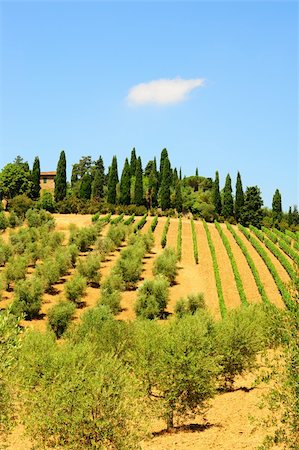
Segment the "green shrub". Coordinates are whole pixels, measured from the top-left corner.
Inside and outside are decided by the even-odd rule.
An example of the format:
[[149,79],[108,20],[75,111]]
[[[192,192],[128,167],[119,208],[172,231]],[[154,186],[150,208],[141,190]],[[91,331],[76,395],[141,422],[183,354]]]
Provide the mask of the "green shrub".
[[41,281],[35,277],[33,277],[29,280],[22,280],[17,282],[14,291],[14,297],[12,307],[12,312],[19,317],[22,313],[27,321],[39,316],[42,303],[43,286]]
[[120,291],[124,291],[125,289],[125,284],[123,279],[121,275],[112,271],[109,276],[105,278],[105,279],[101,285],[101,289],[103,290],[107,290],[108,292],[112,292],[116,290]]
[[187,298],[182,298],[177,301],[175,308],[175,312],[178,317],[181,318],[186,315],[193,315],[200,310],[202,310],[206,308],[205,302],[204,299],[204,295],[203,293],[199,293],[197,294],[191,294],[187,295]]
[[20,225],[21,221],[20,220],[14,211],[11,211],[8,216],[8,223],[9,227],[14,228],[19,225]]
[[70,233],[69,244],[75,244],[80,251],[82,252],[86,252],[95,241],[97,236],[97,232],[95,227],[91,226],[87,227],[86,227],[79,229],[75,227],[70,227]]
[[177,261],[177,256],[175,250],[172,248],[165,248],[163,252],[155,259],[153,267],[153,273],[155,276],[160,274],[164,276],[169,281],[170,285],[173,285],[178,272]]
[[86,289],[86,279],[82,276],[78,274],[74,274],[71,279],[66,282],[64,286],[66,298],[71,301],[76,303],[80,303],[80,300],[84,294]]
[[66,330],[74,314],[75,310],[75,305],[71,302],[61,301],[54,306],[47,312],[49,325],[54,332],[57,338],[60,338]]
[[106,306],[107,306],[113,315],[118,314],[121,310],[121,292],[118,290],[114,290],[102,288],[101,290],[101,294],[99,300],[99,305]]
[[114,244],[116,248],[120,246],[123,241],[125,240],[126,234],[126,227],[124,224],[120,223],[120,224],[110,226],[107,235],[107,237],[111,239],[111,240]]
[[95,250],[101,255],[101,259],[104,260],[105,260],[107,255],[111,252],[115,250],[115,245],[111,238],[106,236],[107,237],[103,237],[99,236],[95,243]]
[[265,347],[265,334],[263,330],[267,325],[264,309],[256,305],[251,305],[245,308],[230,311],[224,319],[216,324],[216,334],[215,339],[216,351],[220,358],[220,379],[224,388],[231,388],[236,376],[242,374],[247,370],[252,370],[255,366],[257,353]]
[[7,218],[4,212],[2,211],[0,211],[0,231],[4,231],[9,225],[8,219]]
[[13,257],[9,258],[8,262],[7,262],[4,274],[6,282],[7,288],[7,290],[12,282],[16,282],[25,278],[28,266],[28,258],[25,256],[15,256],[17,257]]
[[35,203],[34,201],[30,199],[27,195],[23,194],[21,194],[9,200],[8,206],[10,211],[12,211],[12,210],[16,213],[18,217],[23,219],[24,218],[27,211],[28,210],[34,207]]
[[100,280],[100,275],[99,271],[100,267],[101,257],[100,255],[93,252],[94,253],[92,253],[88,255],[84,259],[80,259],[78,265],[77,263],[77,267],[78,273],[87,279],[87,281],[97,284],[99,284]]
[[134,307],[136,315],[140,317],[148,319],[163,318],[168,301],[169,295],[169,284],[166,278],[159,276],[154,279],[145,280],[143,284],[138,288],[137,299]]
[[124,282],[126,289],[133,289],[140,278],[142,271],[142,262],[138,256],[131,258],[119,258],[116,264],[113,269],[113,273],[120,276]]
[[21,401],[24,406],[22,416],[27,430],[38,448],[62,448],[76,450],[97,448],[108,449],[138,449],[140,440],[146,435],[143,423],[148,422],[147,406],[141,386],[134,374],[118,358],[111,354],[98,354],[92,345],[87,342],[76,345],[55,345],[50,334],[27,333],[20,358],[20,369]]
[[72,259],[71,255],[69,251],[65,249],[60,249],[56,251],[55,256],[55,260],[57,264],[59,271],[59,277],[61,277],[67,274],[68,270],[71,268],[72,264]]
[[12,246],[9,244],[7,244],[2,241],[1,243],[0,241],[0,266],[3,266],[9,259],[12,255]]
[[52,286],[58,282],[60,278],[60,270],[59,266],[57,262],[54,258],[49,257],[45,259],[43,263],[37,265],[36,268],[36,274],[41,278],[45,290],[50,290]]
[[33,209],[29,209],[26,213],[26,219],[29,227],[38,227],[42,225],[46,225],[48,229],[53,229],[55,226],[55,221],[53,217],[48,211],[42,210]]

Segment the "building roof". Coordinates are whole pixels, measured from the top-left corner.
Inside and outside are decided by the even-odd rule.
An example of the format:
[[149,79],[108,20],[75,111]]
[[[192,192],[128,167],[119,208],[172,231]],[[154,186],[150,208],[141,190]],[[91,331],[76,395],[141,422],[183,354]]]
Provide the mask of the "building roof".
[[56,171],[49,171],[47,172],[42,172],[41,171],[40,176],[54,176],[56,175]]

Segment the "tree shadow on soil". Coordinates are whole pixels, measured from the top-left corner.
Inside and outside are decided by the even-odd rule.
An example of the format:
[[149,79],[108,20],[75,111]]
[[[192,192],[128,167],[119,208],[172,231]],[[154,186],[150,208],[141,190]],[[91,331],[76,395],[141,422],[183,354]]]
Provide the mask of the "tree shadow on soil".
[[212,427],[221,427],[221,425],[217,424],[212,424],[208,422],[200,424],[194,423],[183,425],[179,425],[174,427],[170,430],[164,429],[157,432],[153,432],[152,435],[154,437],[162,436],[167,434],[183,432],[202,432]]

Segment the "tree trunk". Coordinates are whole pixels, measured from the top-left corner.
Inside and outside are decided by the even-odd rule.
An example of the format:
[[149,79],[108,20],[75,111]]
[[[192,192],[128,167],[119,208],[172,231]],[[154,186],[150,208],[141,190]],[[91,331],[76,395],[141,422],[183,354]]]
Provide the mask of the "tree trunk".
[[173,410],[170,410],[167,415],[167,431],[171,431],[174,427],[173,414]]

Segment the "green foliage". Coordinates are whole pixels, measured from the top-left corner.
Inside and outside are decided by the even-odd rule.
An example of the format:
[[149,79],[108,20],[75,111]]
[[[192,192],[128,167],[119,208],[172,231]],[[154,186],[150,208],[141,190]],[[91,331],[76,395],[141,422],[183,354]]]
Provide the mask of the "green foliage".
[[142,166],[141,159],[139,156],[136,162],[135,182],[134,187],[134,202],[137,206],[141,206],[144,203],[143,198],[143,181]]
[[75,227],[70,230],[70,233],[69,244],[75,244],[80,251],[82,252],[86,252],[95,241],[97,236],[97,231],[95,227],[93,226],[88,226],[90,227],[86,227],[79,229]]
[[75,311],[75,306],[73,303],[65,301],[59,301],[59,303],[55,304],[47,313],[49,326],[51,330],[53,330],[57,338],[61,337],[68,327],[73,316]]
[[58,161],[55,179],[54,197],[56,202],[61,201],[66,197],[67,184],[66,171],[66,159],[65,152],[61,150],[59,161]]
[[110,252],[115,250],[115,245],[111,238],[107,237],[108,236],[104,237],[101,236],[96,240],[95,245],[95,250],[100,254],[102,262],[103,261],[104,261]]
[[4,272],[4,276],[7,288],[7,290],[12,282],[16,282],[25,278],[28,266],[28,258],[25,256],[16,256],[14,257],[10,257],[6,265],[5,271]]
[[0,389],[0,438],[10,430],[12,425],[13,425],[15,413],[15,406],[13,400],[15,381],[13,375],[15,371],[18,352],[20,351],[20,331],[19,320],[11,313],[9,309],[0,310]]
[[152,232],[154,232],[158,223],[158,216],[156,215],[153,219],[150,227]]
[[99,355],[94,349],[92,344],[87,343],[74,345],[55,345],[51,335],[44,335],[36,333],[28,333],[24,342],[23,352],[20,356],[20,378],[22,386],[21,398],[24,405],[24,413],[23,418],[29,434],[34,437],[36,444],[39,448],[50,447],[77,450],[85,448],[137,449],[139,442],[145,435],[143,422],[147,419],[147,403],[141,400],[143,395],[139,384],[134,375],[116,356],[106,353]]
[[161,240],[161,244],[162,248],[165,248],[167,243],[167,235],[170,223],[170,219],[171,218],[167,217],[163,230]]
[[177,180],[175,187],[175,207],[178,213],[180,213],[182,212],[183,204],[182,194],[181,183],[178,181]]
[[136,172],[136,164],[137,160],[136,151],[134,147],[131,152],[130,164],[130,168],[131,176],[135,176]]
[[219,234],[224,245],[229,258],[234,275],[235,280],[239,295],[243,306],[247,306],[248,304],[247,296],[246,295],[241,277],[238,269],[238,265],[231,248],[231,246],[227,237],[224,233],[219,223],[215,222],[216,229],[218,230]]
[[142,229],[145,224],[147,220],[147,213],[145,213],[142,217],[134,226],[134,232],[138,232],[137,231]]
[[123,221],[124,215],[124,213],[120,214],[120,215],[115,217],[114,219],[110,220],[110,224],[113,225],[117,224]]
[[177,261],[177,256],[176,251],[172,248],[168,247],[155,259],[153,267],[153,273],[155,276],[160,275],[164,276],[168,280],[171,286],[173,285],[178,272]]
[[105,306],[109,308],[109,311],[114,315],[118,314],[121,310],[121,291],[117,290],[110,291],[106,289],[102,289],[99,301],[99,305]]
[[42,210],[33,209],[29,209],[26,213],[26,217],[27,223],[29,227],[39,227],[42,225],[46,225],[48,229],[53,229],[55,226],[55,220],[54,218],[48,211]]
[[46,291],[49,291],[53,285],[59,281],[60,277],[60,268],[57,261],[52,257],[47,257],[44,261],[36,266],[36,272],[37,276],[39,276],[43,283],[43,286]]
[[100,156],[98,161],[96,161],[94,172],[94,178],[92,184],[92,198],[99,199],[97,200],[103,199],[104,195],[104,184],[105,180],[104,167],[104,163],[102,157]]
[[38,208],[43,209],[52,213],[55,212],[56,208],[56,203],[55,205],[54,199],[52,193],[47,191],[43,191],[42,194],[41,198],[38,200],[37,205]]
[[9,225],[8,219],[7,218],[4,212],[2,211],[0,211],[0,231],[5,231],[5,230]]
[[86,200],[90,199],[91,198],[92,184],[92,178],[90,173],[86,172],[80,181],[79,196],[79,198]]
[[267,326],[267,317],[263,308],[258,305],[251,305],[245,308],[229,311],[224,319],[216,324],[216,333],[215,337],[216,351],[220,358],[220,379],[224,388],[231,388],[236,376],[243,374],[246,370],[250,370],[254,368],[256,363],[256,354],[266,346],[266,339],[264,330]]
[[249,253],[246,246],[233,228],[230,224],[226,223],[226,226],[233,236],[236,242],[242,251],[245,257],[250,268],[256,283],[259,292],[261,296],[263,302],[267,304],[269,303],[269,300],[265,291],[264,285],[259,275],[259,273],[252,258]]
[[160,197],[160,205],[162,209],[162,210],[166,210],[170,208],[171,205],[170,196],[171,178],[172,180],[170,163],[168,157],[165,157],[163,164],[163,170],[161,174],[161,184],[159,193]]
[[119,224],[110,226],[108,231],[107,236],[113,243],[115,247],[116,248],[120,247],[121,243],[125,240],[126,236],[126,227],[123,223],[119,223]]
[[[9,227],[14,228],[22,223],[21,222],[21,221],[14,211],[11,211],[8,216],[8,223]],[[1,229],[1,225],[0,227]]]
[[86,290],[86,278],[79,274],[74,274],[71,279],[66,282],[64,286],[65,294],[66,298],[71,301],[76,303],[79,304],[81,299],[83,296]]
[[31,195],[33,199],[38,199],[40,195],[40,164],[39,157],[35,157],[33,165],[32,174],[32,184]]
[[87,281],[97,284],[99,284],[100,280],[100,275],[99,271],[100,267],[101,257],[100,255],[93,252],[92,252],[83,259],[80,259],[78,264],[77,265],[77,269],[79,274],[86,278]]
[[195,219],[191,218],[191,224],[192,236],[193,246],[193,250],[194,258],[197,265],[199,261],[198,252],[197,238],[196,233],[194,222],[194,220]]
[[226,219],[233,217],[234,213],[234,205],[232,193],[231,180],[229,173],[226,178],[225,185],[223,191],[223,197],[222,212],[222,216]]
[[133,214],[124,221],[124,225],[129,225],[133,223],[135,219],[135,214]]
[[108,183],[108,187],[107,202],[111,204],[116,204],[116,188],[118,181],[118,177],[117,160],[116,156],[113,156],[112,163],[109,172]]
[[119,275],[124,282],[126,289],[131,289],[135,288],[136,284],[140,278],[142,271],[142,258],[144,253],[144,249],[142,247],[138,255],[138,247],[136,246],[128,247],[122,251],[120,257],[117,261],[113,269],[113,274]]
[[168,301],[169,297],[169,284],[166,278],[162,276],[158,276],[154,279],[145,280],[142,285],[138,288],[137,299],[134,307],[137,317],[145,318],[148,319],[163,318]]
[[241,176],[239,172],[237,174],[236,187],[235,206],[235,218],[237,222],[240,220],[241,213],[244,203],[244,194],[242,184]]
[[17,215],[19,218],[23,219],[25,216],[27,210],[34,207],[35,204],[32,199],[30,199],[27,195],[23,194],[22,195],[18,195],[13,198],[9,200],[8,204],[9,208],[10,211],[14,211]]
[[219,174],[217,170],[216,172],[215,179],[213,189],[213,203],[215,210],[216,214],[220,215],[222,210],[222,204],[220,192],[219,181]]
[[217,361],[214,355],[211,336],[213,327],[212,319],[206,315],[187,316],[183,319],[171,321],[168,326],[159,326],[156,322],[148,321],[135,321],[135,348],[133,354],[134,359],[133,364],[142,381],[150,399],[155,402],[160,414],[167,422],[167,429],[173,428],[175,415],[180,418],[195,413],[203,413],[206,408],[206,401],[212,397],[216,390],[216,377],[218,369]]
[[256,186],[251,186],[246,189],[244,196],[244,205],[241,212],[240,219],[240,223],[244,226],[248,226],[251,224],[259,229],[261,227],[262,219],[263,219],[262,208],[263,202],[261,196],[260,189]]
[[195,294],[188,294],[186,298],[182,298],[177,301],[175,308],[175,312],[177,316],[177,317],[181,318],[187,315],[193,315],[199,311],[205,309],[206,307],[203,293],[199,293]]
[[273,194],[272,207],[273,217],[274,221],[281,221],[282,215],[282,206],[281,195],[278,189],[276,189],[274,195]]
[[131,180],[131,177],[130,166],[127,158],[126,158],[123,169],[120,182],[120,204],[127,205],[131,204],[130,203]]
[[0,198],[12,199],[17,196],[22,194],[29,195],[31,191],[32,187],[32,181],[30,172],[24,162],[19,162],[21,163],[15,161],[14,163],[10,163],[4,166],[0,174]]
[[14,293],[14,297],[12,307],[12,311],[15,315],[19,316],[24,315],[25,320],[31,320],[39,315],[42,303],[43,286],[41,281],[37,277],[33,277],[33,278],[25,280],[18,281],[15,286]]
[[219,307],[222,319],[226,316],[227,310],[225,303],[220,275],[215,248],[213,243],[209,228],[205,221],[203,221],[203,223],[205,230],[208,242],[208,243],[212,258],[214,272],[219,303]]

